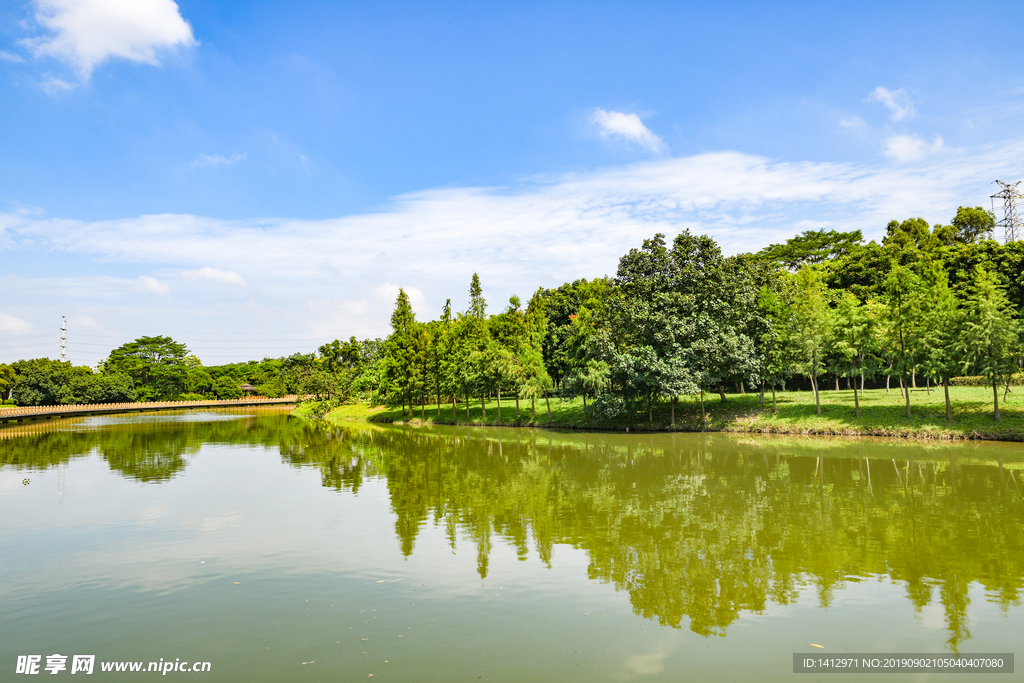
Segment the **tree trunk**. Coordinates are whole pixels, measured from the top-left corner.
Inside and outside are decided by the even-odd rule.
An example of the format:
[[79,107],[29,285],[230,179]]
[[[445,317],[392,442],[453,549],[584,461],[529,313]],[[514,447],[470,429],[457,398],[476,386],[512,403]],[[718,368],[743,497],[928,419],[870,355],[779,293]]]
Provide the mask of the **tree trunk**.
[[520,407],[518,394],[516,394],[515,399],[515,413],[517,420],[520,416]]
[[861,384],[860,389],[862,394],[863,394],[865,387],[865,374],[863,370],[861,373]]
[[549,396],[545,395],[545,398],[547,406],[547,410],[549,422],[550,422],[552,418],[551,415],[550,400]]
[[536,417],[535,400],[535,396],[531,396],[531,407],[532,417],[535,421]]
[[702,427],[706,432],[707,424],[707,419],[705,411],[704,398],[704,394],[703,387],[701,387],[700,396],[701,407],[702,417]]
[[452,398],[452,416],[453,422],[457,419],[456,414],[456,397],[453,391]]
[[943,378],[943,382],[945,398],[946,412],[946,416],[947,422],[952,422],[952,416],[950,400],[949,395],[949,377],[944,375]]
[[764,405],[765,387],[765,381],[762,382],[760,389],[760,393],[758,401],[758,405]]
[[851,388],[851,380],[850,376],[847,376],[846,378],[847,390],[850,390]]
[[840,391],[839,375],[837,373],[835,376],[835,391]]
[[719,385],[718,390],[722,404],[726,402],[726,396],[725,394],[723,385]]
[[816,379],[816,377],[811,374],[810,378],[815,398],[816,404],[816,411],[817,415],[821,415],[820,397]]
[[501,411],[501,404],[500,402],[501,398],[500,383],[497,388],[497,403],[498,423],[501,423],[502,418]]
[[675,423],[674,410],[676,401],[676,397],[672,395],[670,405],[670,425],[674,427]]
[[745,395],[745,389],[744,382],[741,380],[739,383],[739,392],[741,395]]
[[854,391],[855,407],[855,417],[859,418],[860,414],[858,393],[855,385],[853,391]]
[[994,408],[994,418],[996,422],[1000,421],[1000,417],[998,401],[998,391],[997,382],[995,376],[993,376],[992,383],[993,390]]
[[[906,416],[908,419],[911,418],[910,403],[910,392],[909,387],[905,387],[904,391],[906,406]],[[905,384],[903,374],[901,376],[901,385]]]
[[648,405],[649,419],[649,423],[653,423],[653,391],[649,395]]
[[912,368],[911,371],[911,386],[912,388],[916,388],[916,368]]
[[776,393],[776,388],[773,382],[772,387],[772,404],[773,414],[777,414]]

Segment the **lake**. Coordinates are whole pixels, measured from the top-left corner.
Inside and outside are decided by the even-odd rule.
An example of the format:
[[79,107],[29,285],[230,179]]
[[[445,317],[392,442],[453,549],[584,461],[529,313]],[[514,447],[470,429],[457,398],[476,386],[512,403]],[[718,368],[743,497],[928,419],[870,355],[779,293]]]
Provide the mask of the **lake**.
[[[751,681],[819,680],[821,676],[793,673],[793,653],[1012,653],[1024,638],[1021,598],[1024,587],[1024,447],[1003,443],[938,443],[688,434],[603,434],[491,428],[422,428],[361,424],[317,426],[274,408],[86,418],[0,429],[0,644],[6,681],[35,654],[39,674],[71,675],[75,655],[94,655],[94,680],[151,680],[150,661],[179,677],[213,681]],[[844,674],[836,680],[929,680],[926,674]],[[209,663],[209,672],[180,673],[181,663]],[[140,662],[143,673],[100,670]],[[994,680],[1021,680],[1020,669]]]

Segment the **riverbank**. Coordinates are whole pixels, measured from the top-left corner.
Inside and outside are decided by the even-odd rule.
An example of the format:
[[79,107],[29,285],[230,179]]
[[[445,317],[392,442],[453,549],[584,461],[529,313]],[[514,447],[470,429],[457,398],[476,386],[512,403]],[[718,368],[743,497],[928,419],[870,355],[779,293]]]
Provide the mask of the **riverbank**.
[[[675,425],[671,423],[670,405],[667,401],[656,404],[650,417],[646,412],[631,424],[624,419],[599,423],[586,420],[581,399],[551,399],[550,419],[544,401],[538,401],[536,417],[531,414],[529,401],[520,401],[520,415],[516,417],[514,401],[502,400],[500,417],[496,401],[488,401],[484,418],[479,401],[471,403],[468,419],[465,404],[458,404],[453,418],[452,405],[416,407],[413,416],[403,415],[401,409],[361,404],[343,405],[330,412],[326,418],[332,421],[361,421],[418,425],[471,425],[536,427],[609,431],[704,431],[779,434],[875,436],[956,440],[965,439],[1024,441],[1024,390],[1018,387],[1004,403],[1000,389],[1001,422],[994,422],[991,389],[984,387],[950,387],[950,396],[953,406],[953,422],[946,422],[944,397],[941,389],[915,390],[911,393],[911,418],[906,418],[903,398],[899,390],[868,390],[861,397],[861,417],[855,417],[852,390],[821,391],[822,415],[816,415],[813,393],[805,391],[777,393],[777,412],[773,414],[770,393],[760,405],[757,394],[727,394],[723,404],[717,395],[705,395],[706,428],[702,423],[700,400],[692,397],[680,398],[675,407]],[[309,411],[303,406],[298,414]]]
[[251,397],[236,399],[212,399],[196,401],[170,401],[64,405],[48,406],[0,406],[0,424],[59,419],[64,418],[174,410],[190,410],[212,408],[241,408],[286,405],[297,403],[298,397],[293,395],[279,398]]

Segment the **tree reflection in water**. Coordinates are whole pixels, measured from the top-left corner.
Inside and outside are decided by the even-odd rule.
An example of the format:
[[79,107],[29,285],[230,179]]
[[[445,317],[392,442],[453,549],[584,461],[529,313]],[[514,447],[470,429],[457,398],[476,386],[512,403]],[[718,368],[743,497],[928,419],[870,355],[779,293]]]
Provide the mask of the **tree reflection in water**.
[[720,435],[586,435],[479,429],[420,430],[396,428],[345,432],[345,442],[386,478],[403,553],[412,554],[419,529],[428,522],[446,527],[453,548],[461,537],[477,545],[479,576],[485,577],[492,538],[502,538],[526,558],[529,538],[542,561],[551,564],[554,544],[566,543],[589,553],[589,577],[607,581],[628,592],[635,613],[671,627],[686,625],[701,636],[720,635],[743,611],[762,612],[771,604],[791,604],[801,588],[812,586],[824,608],[847,582],[894,580],[905,584],[908,597],[918,612],[937,598],[943,606],[952,650],[970,636],[966,618],[969,586],[977,581],[1003,609],[1019,604],[1024,571],[1023,506],[1017,472],[1024,468],[1022,458],[1004,444],[953,446],[840,441],[814,445],[806,440],[742,440]]
[[585,434],[473,428],[421,429],[360,425],[349,427],[323,426],[271,412],[235,420],[116,423],[93,429],[2,430],[3,465],[29,468],[54,466],[76,456],[98,453],[121,475],[143,482],[165,482],[181,472],[203,444],[235,444],[276,449],[290,467],[318,467],[324,487],[356,493],[368,477],[386,480],[402,554],[412,555],[420,529],[429,523],[443,527],[453,548],[468,541],[476,546],[479,576],[486,577],[493,540],[508,542],[524,560],[531,548],[550,567],[556,544],[568,544],[589,554],[588,575],[628,592],[634,612],[666,626],[686,627],[703,636],[720,635],[743,613],[793,603],[801,590],[812,586],[825,608],[848,582],[898,580],[918,612],[937,599],[944,609],[949,647],[955,651],[970,635],[967,619],[970,586],[977,584],[1005,610],[1019,603],[1024,571],[1023,508],[1020,483],[1024,460],[1010,444],[928,444],[873,441],[739,438],[722,435]]

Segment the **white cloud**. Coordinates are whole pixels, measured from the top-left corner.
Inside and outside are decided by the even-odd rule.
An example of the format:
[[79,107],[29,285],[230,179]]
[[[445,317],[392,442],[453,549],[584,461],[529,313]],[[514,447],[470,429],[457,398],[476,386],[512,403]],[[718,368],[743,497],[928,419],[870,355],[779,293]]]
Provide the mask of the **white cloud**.
[[936,136],[930,144],[915,135],[905,135],[897,134],[885,139],[885,155],[897,162],[904,163],[918,161],[945,149],[944,143],[941,137]]
[[849,128],[861,128],[865,126],[865,122],[862,118],[855,116],[841,119],[839,122],[840,127]]
[[247,154],[234,153],[229,157],[225,157],[221,155],[212,155],[200,154],[198,158],[193,162],[193,166],[227,166],[247,159]]
[[613,111],[609,112],[598,108],[591,116],[591,122],[597,124],[600,128],[600,135],[605,138],[616,136],[638,143],[656,153],[662,153],[665,149],[664,142],[643,124],[638,115],[634,113],[627,114]]
[[161,296],[168,294],[171,290],[168,286],[160,282],[155,278],[151,276],[139,276],[135,282],[135,286],[138,290],[148,292],[154,293]]
[[14,332],[27,331],[33,329],[32,325],[24,320],[7,314],[0,313],[0,332]]
[[21,56],[4,51],[0,50],[0,60],[17,63],[23,63],[25,60]]
[[48,75],[45,80],[41,82],[40,86],[47,94],[52,95],[70,90],[74,88],[74,84],[59,78],[53,77]]
[[[957,204],[982,203],[991,191],[977,188],[994,177],[1017,177],[1024,139],[969,151],[911,139],[892,146],[902,163],[852,164],[778,161],[732,151],[677,158],[663,158],[587,172],[532,180],[516,187],[435,189],[398,197],[380,212],[320,220],[287,219],[233,220],[170,214],[91,222],[0,212],[0,248],[13,259],[38,259],[40,277],[30,280],[0,274],[6,313],[40,326],[47,320],[82,314],[129,335],[206,330],[240,340],[216,349],[189,344],[208,363],[311,350],[329,339],[386,335],[398,285],[405,287],[421,320],[437,316],[446,297],[456,310],[466,310],[471,273],[479,272],[492,311],[500,310],[512,292],[526,300],[537,287],[614,273],[619,257],[658,231],[673,236],[685,228],[714,237],[726,253],[753,251],[806,229],[861,229],[868,239],[881,237],[887,221],[920,215],[930,222],[949,222]],[[75,261],[112,264],[122,278],[62,277],[44,265],[53,253],[75,255]],[[169,294],[168,277],[182,277],[185,270],[195,277],[226,282],[244,272],[246,287],[223,287],[214,300],[200,288],[182,288],[155,304],[151,293]],[[260,346],[259,338],[296,338],[296,342]],[[911,150],[944,151],[913,158],[900,145]]]
[[181,272],[181,277],[188,280],[208,280],[227,284],[246,285],[245,279],[240,275],[233,271],[227,271],[206,266],[195,270],[186,270]]
[[903,88],[891,91],[879,85],[868,98],[868,100],[878,101],[890,110],[892,120],[897,121],[912,117],[915,113],[914,105],[909,95]]
[[189,25],[182,17],[174,0],[35,0],[37,22],[48,31],[49,35],[23,41],[37,57],[48,56],[65,61],[78,71],[83,80],[87,80],[96,66],[113,56],[156,65],[158,53],[178,47],[187,47],[197,44]]

